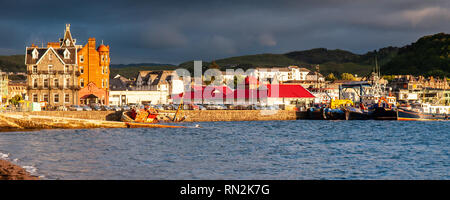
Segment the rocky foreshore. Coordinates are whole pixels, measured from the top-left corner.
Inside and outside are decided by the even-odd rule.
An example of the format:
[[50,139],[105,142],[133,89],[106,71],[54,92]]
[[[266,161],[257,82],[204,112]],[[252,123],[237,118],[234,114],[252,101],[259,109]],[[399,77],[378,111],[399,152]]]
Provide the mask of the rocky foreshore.
[[0,180],[39,180],[39,178],[35,176],[33,176],[24,169],[23,168],[8,161],[4,160],[0,160]]

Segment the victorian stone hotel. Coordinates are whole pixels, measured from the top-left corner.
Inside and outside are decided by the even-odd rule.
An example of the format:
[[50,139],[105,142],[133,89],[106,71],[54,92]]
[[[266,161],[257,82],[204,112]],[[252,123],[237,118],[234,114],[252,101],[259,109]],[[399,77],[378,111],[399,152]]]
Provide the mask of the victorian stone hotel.
[[109,45],[100,44],[97,48],[95,38],[89,38],[87,44],[83,45],[77,45],[76,40],[72,36],[70,30],[70,24],[66,24],[63,38],[60,38],[58,42],[48,42],[46,46],[37,46],[33,44],[29,47],[26,47],[26,56],[25,60],[27,67],[27,95],[32,102],[45,102],[48,104],[56,106],[62,106],[96,103],[109,105],[109,66],[110,62],[109,51]]

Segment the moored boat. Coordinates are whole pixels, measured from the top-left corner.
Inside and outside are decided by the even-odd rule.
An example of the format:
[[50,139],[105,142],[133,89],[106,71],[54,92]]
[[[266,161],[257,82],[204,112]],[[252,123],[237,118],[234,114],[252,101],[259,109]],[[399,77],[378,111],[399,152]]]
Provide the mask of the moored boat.
[[443,120],[449,120],[450,108],[450,106],[440,106],[436,105],[434,106],[427,103],[422,103],[424,104],[420,104],[420,107],[416,105],[415,107],[409,108],[398,108],[397,111],[397,119],[403,121],[422,121]]

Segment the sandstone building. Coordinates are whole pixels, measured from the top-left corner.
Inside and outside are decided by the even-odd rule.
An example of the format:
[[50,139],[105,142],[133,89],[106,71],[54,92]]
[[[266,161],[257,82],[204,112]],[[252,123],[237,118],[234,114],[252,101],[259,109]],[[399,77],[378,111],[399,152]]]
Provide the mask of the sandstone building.
[[109,46],[100,45],[98,49],[95,48],[95,39],[91,37],[85,46],[80,45],[76,45],[76,39],[73,38],[70,31],[70,24],[66,24],[64,35],[58,42],[49,42],[46,47],[39,47],[33,44],[29,47],[26,47],[25,63],[27,66],[27,92],[28,100],[35,102],[44,102],[51,106],[63,106],[95,103],[108,104],[108,88],[109,66]]
[[96,43],[95,38],[89,38],[88,42],[85,46],[78,50],[78,63],[80,75],[78,78],[79,84],[81,88],[79,92],[79,104],[85,104],[96,103],[109,105],[109,61],[110,63],[109,54],[109,47],[102,44],[96,49]]

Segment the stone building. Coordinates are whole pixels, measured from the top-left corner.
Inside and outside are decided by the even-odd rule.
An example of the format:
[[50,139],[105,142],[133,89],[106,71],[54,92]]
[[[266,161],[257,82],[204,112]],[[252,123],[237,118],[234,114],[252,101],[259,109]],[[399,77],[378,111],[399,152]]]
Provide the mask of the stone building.
[[0,71],[0,91],[1,101],[0,103],[6,103],[8,98],[8,84],[9,80],[8,75],[6,72],[1,72],[1,69]]
[[29,47],[26,47],[25,63],[27,66],[27,92],[28,100],[35,102],[45,102],[52,106],[63,106],[95,103],[108,104],[109,72],[109,65],[110,61],[109,54],[109,47],[102,44],[96,49],[95,38],[89,38],[88,43],[84,46],[76,44],[76,39],[73,38],[70,31],[70,24],[66,24],[64,35],[58,42],[48,42],[46,47],[39,47],[33,44]]
[[77,93],[79,89],[77,82],[78,78],[77,57],[77,53],[76,40],[72,38],[70,31],[70,25],[66,25],[64,37],[59,42],[49,42],[46,47],[39,47],[35,45],[31,45],[31,47],[26,47],[25,63],[27,66],[27,95],[32,102],[46,102],[50,105],[55,106],[77,104]]
[[20,80],[18,81],[14,81],[10,80],[8,84],[8,99],[10,99],[16,96],[17,95],[21,96],[24,100],[27,93],[27,82],[25,81]]
[[392,88],[392,93],[396,96],[398,101],[405,102],[411,102],[418,101],[427,102],[446,105],[450,104],[450,84],[448,83],[446,78],[441,79],[439,78],[430,77],[426,78],[422,76],[417,77],[410,75],[396,75],[393,80],[389,81],[388,87]]

